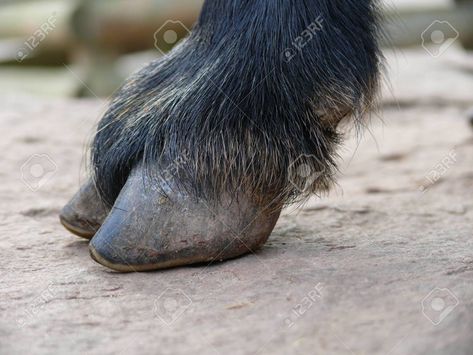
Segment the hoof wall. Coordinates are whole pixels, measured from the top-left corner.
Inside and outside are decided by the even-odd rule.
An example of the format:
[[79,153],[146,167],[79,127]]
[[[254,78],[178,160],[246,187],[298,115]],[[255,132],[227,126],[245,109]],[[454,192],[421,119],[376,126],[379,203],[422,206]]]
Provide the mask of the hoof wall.
[[254,251],[264,244],[272,231],[279,217],[280,210],[274,211],[253,202],[242,195],[222,199],[211,207],[207,202],[198,200],[179,190],[169,182],[159,188],[149,182],[140,169],[135,169],[122,190],[106,220],[91,241],[89,247],[92,258],[99,263],[111,269],[122,272],[155,270],[192,264],[224,260],[237,257]]
[[100,227],[110,210],[102,203],[94,186],[92,181],[88,181],[74,196],[66,206],[62,210],[59,217],[61,224],[70,232],[80,237],[87,239],[91,239]]

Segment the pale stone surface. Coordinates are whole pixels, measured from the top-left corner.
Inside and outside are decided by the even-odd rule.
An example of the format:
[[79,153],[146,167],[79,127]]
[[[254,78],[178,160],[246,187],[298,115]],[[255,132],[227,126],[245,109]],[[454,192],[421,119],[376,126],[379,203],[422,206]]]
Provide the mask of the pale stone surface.
[[[291,208],[283,214],[267,246],[256,254],[228,262],[149,273],[121,274],[109,271],[91,260],[85,242],[69,234],[58,223],[58,211],[79,186],[85,146],[106,104],[96,101],[43,101],[27,97],[1,98],[0,117],[2,157],[0,175],[0,354],[223,354],[472,354],[473,343],[473,134],[463,116],[471,90],[471,79],[449,60],[433,63],[429,56],[418,51],[403,54],[412,74],[394,77],[395,95],[400,96],[400,107],[395,109],[389,98],[381,119],[374,117],[370,131],[360,141],[350,138],[341,150],[341,174],[338,187],[327,197],[312,200],[301,209]],[[425,88],[446,99],[436,103],[428,99]],[[436,81],[435,73],[455,81],[455,86]],[[22,180],[22,167],[33,154],[46,154],[24,167]],[[433,69],[431,77],[416,78],[415,73]],[[403,88],[410,88],[412,102],[404,100]],[[433,290],[434,294],[425,300],[426,312],[436,326],[422,312],[422,302]],[[44,174],[35,162],[50,168],[51,174]],[[464,90],[460,101],[451,92],[460,93]]]

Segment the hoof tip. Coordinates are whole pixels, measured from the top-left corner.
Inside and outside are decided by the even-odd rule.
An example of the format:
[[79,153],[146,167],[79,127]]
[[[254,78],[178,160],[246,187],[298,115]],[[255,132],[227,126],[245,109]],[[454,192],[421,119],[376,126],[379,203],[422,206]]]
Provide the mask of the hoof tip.
[[79,237],[90,240],[95,234],[95,230],[84,228],[83,223],[81,223],[76,219],[73,218],[70,213],[67,213],[64,208],[59,215],[59,220],[66,230]]

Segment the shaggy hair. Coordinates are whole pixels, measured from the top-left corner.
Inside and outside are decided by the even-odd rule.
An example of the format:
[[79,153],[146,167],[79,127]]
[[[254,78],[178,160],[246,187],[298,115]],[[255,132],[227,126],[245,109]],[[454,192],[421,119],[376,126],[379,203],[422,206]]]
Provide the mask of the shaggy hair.
[[[218,202],[220,196],[241,191],[254,200],[280,205],[328,188],[333,180],[335,149],[340,140],[337,125],[346,116],[358,122],[375,97],[381,63],[377,34],[377,3],[373,0],[207,0],[192,33],[167,55],[152,62],[131,77],[117,93],[99,125],[92,147],[92,163],[95,182],[103,201],[113,204],[131,171],[140,161],[153,178],[170,178],[194,197]],[[291,179],[291,165],[297,160],[310,170],[323,173],[302,191]],[[180,164],[177,169],[169,169],[177,160]]]

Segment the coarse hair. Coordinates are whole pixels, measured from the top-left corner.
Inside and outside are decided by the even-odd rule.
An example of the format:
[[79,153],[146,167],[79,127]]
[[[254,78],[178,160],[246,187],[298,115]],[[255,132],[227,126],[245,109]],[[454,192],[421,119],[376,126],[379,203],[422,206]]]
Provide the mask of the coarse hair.
[[[376,98],[382,61],[378,43],[378,3],[372,0],[206,0],[199,19],[188,37],[182,41],[167,55],[152,62],[129,78],[113,99],[98,127],[91,150],[94,181],[103,200],[112,205],[133,168],[141,162],[148,173],[159,181],[165,175],[192,196],[216,202],[224,194],[235,195],[238,190],[258,202],[282,205],[328,189],[334,179],[336,148],[341,139],[336,127],[344,117],[359,123]],[[298,159],[310,171],[322,172],[307,186],[298,189],[297,175],[291,177],[291,167]],[[180,163],[178,170],[168,168],[178,159]]]

